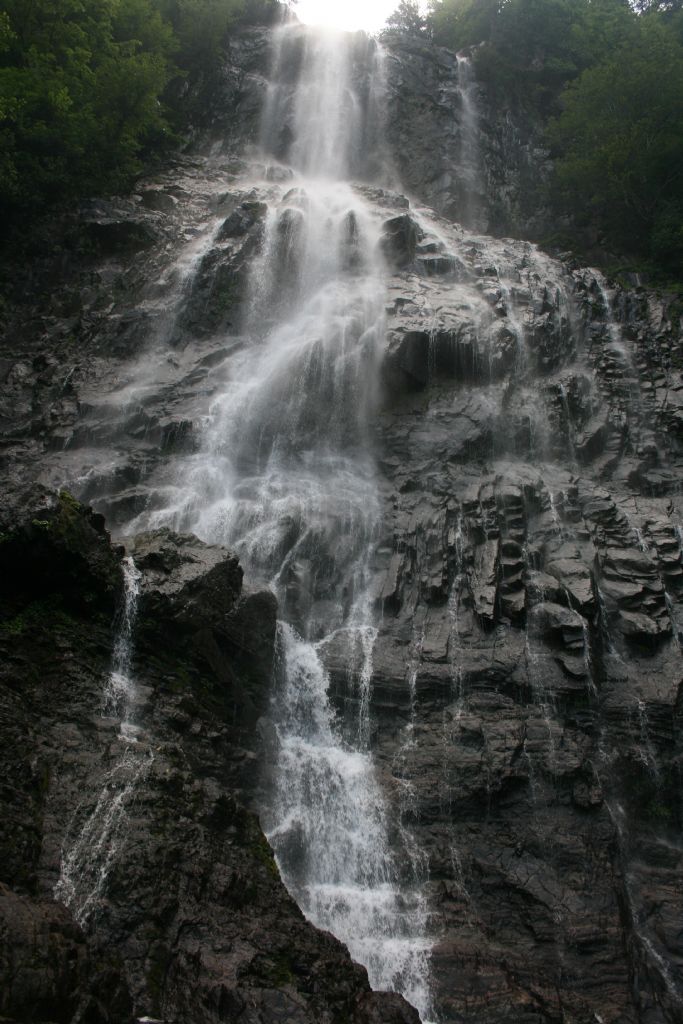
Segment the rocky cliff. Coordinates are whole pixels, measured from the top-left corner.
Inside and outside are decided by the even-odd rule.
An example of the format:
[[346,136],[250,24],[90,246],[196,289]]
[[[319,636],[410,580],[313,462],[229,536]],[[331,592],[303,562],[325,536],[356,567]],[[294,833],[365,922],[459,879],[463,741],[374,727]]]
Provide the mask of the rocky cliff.
[[[369,564],[377,628],[370,695],[370,742],[398,847],[419,851],[404,861],[405,886],[421,885],[428,906],[434,1014],[439,1021],[676,1022],[683,1007],[681,739],[683,588],[680,428],[683,404],[681,313],[675,302],[641,289],[625,291],[568,259],[553,259],[528,243],[474,233],[446,218],[492,197],[446,181],[460,137],[440,127],[466,86],[455,56],[442,51],[396,52],[385,57],[388,147],[413,199],[372,182],[354,186],[378,225],[387,273],[386,317],[371,438],[382,510]],[[193,457],[201,452],[203,424],[237,357],[254,342],[245,332],[250,276],[272,210],[280,217],[281,273],[296,267],[297,208],[285,160],[253,156],[268,71],[268,36],[255,30],[235,41],[207,141],[127,199],[90,204],[72,218],[60,252],[36,262],[33,277],[17,281],[17,303],[3,345],[2,447],[7,497],[0,537],[2,591],[4,811],[2,817],[3,1015],[10,1020],[117,1021],[146,1015],[170,1021],[409,1021],[412,1013],[396,996],[370,996],[365,974],[334,939],[312,929],[287,893],[257,821],[272,740],[270,695],[276,608],[269,591],[243,589],[241,569],[230,552],[158,526],[166,520]],[[137,738],[133,744],[101,709],[122,603],[121,548],[110,545],[102,515],[141,575],[133,655]],[[329,601],[329,584],[300,559],[292,565],[279,614],[298,624]],[[78,845],[92,819],[115,800],[114,851],[102,888]],[[321,647],[340,721],[355,721],[358,699],[346,649],[333,641]],[[70,850],[75,896],[55,889]],[[282,523],[282,548],[296,544],[296,523]],[[356,244],[351,226],[345,260],[352,269]],[[496,163],[479,156],[497,188]],[[25,494],[26,481],[39,481],[41,493]]]
[[[118,720],[103,713],[102,689],[110,667],[115,609],[122,596],[121,547],[112,547],[102,519],[67,496],[33,492],[18,495],[18,508],[3,507],[0,553],[2,568],[2,730],[3,788],[0,970],[3,980],[0,1008],[4,1020],[120,1022],[140,1017],[179,1021],[258,1020],[334,1021],[417,1020],[398,997],[371,994],[364,970],[351,962],[341,944],[311,927],[283,888],[270,848],[250,807],[256,774],[257,721],[268,705],[275,630],[275,603],[271,593],[246,591],[238,562],[229,552],[165,530],[139,536],[127,546],[141,576],[134,658],[137,742],[121,735]],[[108,856],[97,859],[97,844],[106,845]]]
[[413,35],[389,37],[386,44],[387,140],[396,180],[418,200],[426,203],[437,212],[472,229],[493,235],[535,239],[552,237],[558,229],[546,202],[551,166],[543,129],[538,119],[511,96],[506,104],[477,79],[473,52],[458,54]]

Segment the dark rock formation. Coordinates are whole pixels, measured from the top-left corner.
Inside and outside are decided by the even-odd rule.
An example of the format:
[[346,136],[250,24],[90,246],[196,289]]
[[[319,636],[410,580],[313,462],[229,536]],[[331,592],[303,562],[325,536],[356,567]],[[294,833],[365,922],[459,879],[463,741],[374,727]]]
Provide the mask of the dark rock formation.
[[[102,520],[64,494],[58,498],[35,493],[17,498],[24,511],[4,509],[0,546],[2,745],[3,792],[0,819],[0,1012],[5,1020],[121,1022],[144,1015],[168,1021],[352,1021],[356,1024],[416,1021],[416,1015],[400,998],[370,994],[364,969],[352,964],[340,943],[310,927],[282,886],[272,854],[249,804],[256,781],[256,721],[268,704],[275,627],[275,601],[269,593],[242,590],[242,571],[231,553],[167,531],[136,537],[128,547],[142,576],[134,654],[136,742],[121,735],[116,721],[102,716],[102,697],[111,657],[113,612],[121,584],[120,549],[111,549]],[[53,899],[53,891],[75,851],[67,908]],[[106,870],[108,883],[96,905],[88,905],[89,891]],[[109,816],[108,831],[87,833],[103,807]]]

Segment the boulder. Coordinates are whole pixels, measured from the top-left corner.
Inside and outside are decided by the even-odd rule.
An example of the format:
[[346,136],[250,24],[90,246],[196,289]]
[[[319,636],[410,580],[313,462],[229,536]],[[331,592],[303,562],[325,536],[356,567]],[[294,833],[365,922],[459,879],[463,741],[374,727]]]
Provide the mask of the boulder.
[[385,221],[382,227],[381,247],[387,261],[392,266],[396,268],[405,268],[412,264],[415,258],[417,244],[424,235],[416,221],[407,212]]

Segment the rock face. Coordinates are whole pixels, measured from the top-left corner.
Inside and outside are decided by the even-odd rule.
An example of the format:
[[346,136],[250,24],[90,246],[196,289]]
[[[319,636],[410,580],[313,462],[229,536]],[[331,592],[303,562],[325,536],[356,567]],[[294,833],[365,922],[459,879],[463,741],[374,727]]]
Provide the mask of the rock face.
[[519,104],[501,103],[500,95],[491,95],[476,79],[472,54],[457,54],[414,36],[393,36],[386,41],[387,106],[387,141],[400,184],[443,215],[475,230],[485,231],[491,235],[536,238],[552,235],[556,227],[543,201],[542,183],[549,178],[550,163],[541,128]]
[[[680,495],[683,350],[680,309],[671,298],[609,285],[598,273],[546,255],[528,243],[471,233],[440,215],[462,212],[465,197],[444,178],[462,141],[455,128],[433,147],[463,80],[455,54],[428,49],[389,53],[387,137],[405,181],[437,214],[373,183],[356,186],[373,211],[387,265],[387,316],[373,438],[382,509],[371,568],[377,628],[370,702],[372,747],[396,831],[408,831],[423,855],[431,922],[433,999],[439,1021],[661,1024],[680,1021],[683,1003],[681,780],[683,692],[683,508]],[[268,591],[243,589],[240,566],[230,553],[156,525],[201,451],[201,423],[249,339],[242,332],[268,209],[291,209],[282,236],[282,274],[291,273],[297,209],[306,208],[281,163],[247,165],[241,146],[255,137],[267,66],[267,36],[253,31],[235,44],[213,132],[242,119],[234,141],[181,161],[134,198],[86,208],[71,229],[99,240],[91,262],[68,257],[51,305],[18,304],[0,360],[3,470],[10,497],[0,526],[3,774],[10,779],[0,820],[0,906],[4,919],[0,1013],[10,1020],[117,1021],[144,1015],[171,1021],[410,1021],[416,1018],[400,999],[369,993],[365,975],[335,941],[308,926],[285,891],[257,822],[261,730],[266,736],[276,609]],[[64,482],[119,534],[143,532],[124,544],[141,577],[134,647],[136,745],[118,735],[119,722],[102,717],[102,689],[110,668],[114,610],[121,605],[121,551],[111,548],[102,520],[63,496],[57,500],[17,490],[28,477],[54,493]],[[104,792],[124,794],[119,847],[92,916],[75,895],[67,910],[52,899],[62,852],[75,849]],[[355,703],[347,670],[332,643],[324,653],[340,715]],[[525,217],[521,171],[502,220],[515,226]],[[533,137],[518,150],[536,167]],[[284,553],[296,524],[280,523]],[[492,193],[484,182],[475,203],[481,210]]]
[[[271,593],[243,591],[241,568],[229,552],[165,530],[137,537],[127,547],[141,577],[133,653],[135,741],[121,734],[117,720],[102,715],[102,695],[111,657],[113,612],[121,590],[121,549],[112,549],[102,521],[65,494],[58,498],[33,493],[16,496],[23,513],[4,508],[0,552],[2,588],[2,752],[4,785],[0,831],[2,875],[0,882],[0,970],[3,979],[0,1009],[5,1020],[119,1022],[143,1016],[172,1021],[357,1021],[415,1021],[415,1014],[400,998],[370,993],[364,970],[351,962],[341,944],[309,926],[282,885],[272,854],[249,804],[255,780],[256,721],[268,703],[275,630],[275,603]],[[96,906],[90,897],[106,874],[106,885]]]

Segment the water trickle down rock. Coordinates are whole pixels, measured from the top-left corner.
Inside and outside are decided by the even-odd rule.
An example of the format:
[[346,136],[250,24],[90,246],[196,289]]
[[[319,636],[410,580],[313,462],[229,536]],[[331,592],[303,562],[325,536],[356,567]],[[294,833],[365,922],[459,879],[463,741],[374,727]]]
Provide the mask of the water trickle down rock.
[[134,637],[137,615],[141,575],[130,555],[122,562],[123,596],[117,618],[110,670],[107,677],[102,698],[102,716],[118,721],[122,752],[116,755],[113,764],[105,770],[101,789],[94,808],[83,818],[79,808],[69,826],[62,850],[59,878],[54,889],[54,897],[70,909],[79,925],[84,926],[91,915],[101,910],[110,873],[117,861],[126,861],[125,835],[128,823],[128,810],[135,797],[138,786],[151,766],[153,755],[147,744],[139,744],[145,733],[135,721],[135,706],[139,698],[133,672]]

